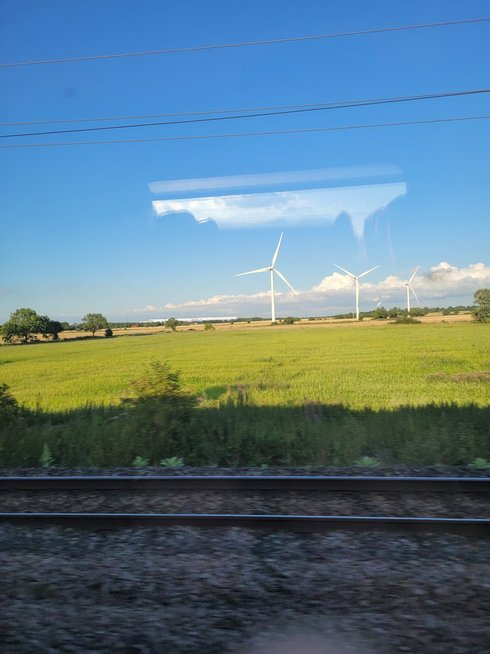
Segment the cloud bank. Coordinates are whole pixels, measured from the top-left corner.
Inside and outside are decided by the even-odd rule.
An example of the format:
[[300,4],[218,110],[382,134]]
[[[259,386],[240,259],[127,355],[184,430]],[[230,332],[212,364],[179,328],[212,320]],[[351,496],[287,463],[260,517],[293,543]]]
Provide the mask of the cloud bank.
[[214,196],[180,199],[154,200],[152,204],[154,212],[161,217],[182,213],[191,214],[199,224],[213,220],[220,228],[227,229],[267,227],[280,227],[332,223],[342,214],[348,214],[356,238],[362,238],[366,221],[373,215],[406,194],[406,184],[402,182],[392,183],[301,190]]
[[[426,274],[417,274],[412,283],[422,305],[450,304],[453,298],[463,298],[464,304],[471,304],[474,291],[483,287],[490,287],[490,267],[482,263],[471,264],[467,267],[459,268],[446,262],[442,262],[432,267]],[[351,278],[339,272],[333,272],[308,290],[300,291],[297,297],[290,292],[276,292],[276,302],[281,314],[323,315],[351,311],[354,301],[354,286]],[[215,295],[204,299],[190,300],[180,303],[169,303],[161,306],[149,305],[141,309],[134,309],[134,313],[154,316],[158,312],[164,317],[178,313],[184,316],[198,315],[204,307],[218,315],[231,314],[244,316],[257,315],[269,316],[270,307],[270,293],[266,290],[251,295],[241,294],[233,295],[229,294]],[[405,306],[405,279],[395,276],[388,276],[377,282],[366,282],[361,284],[361,307],[365,310],[374,309],[379,302],[386,306]]]

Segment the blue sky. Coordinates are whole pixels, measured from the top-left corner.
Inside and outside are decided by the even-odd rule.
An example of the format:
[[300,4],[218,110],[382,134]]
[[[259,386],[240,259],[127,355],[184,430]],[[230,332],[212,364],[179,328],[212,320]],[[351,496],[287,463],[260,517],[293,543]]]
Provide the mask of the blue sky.
[[[333,262],[357,273],[380,264],[361,289],[361,309],[404,304],[403,280],[420,264],[414,284],[422,305],[470,303],[474,289],[490,285],[490,238],[489,121],[226,139],[1,150],[0,322],[18,307],[28,306],[58,319],[79,320],[86,312],[100,312],[115,320],[134,320],[170,316],[270,315],[266,275],[233,276],[237,273],[269,265],[281,231],[285,233],[277,264],[300,294],[292,297],[278,281],[278,314],[319,315],[353,309],[353,288]],[[488,87],[490,23],[279,45],[138,58],[1,69],[0,122],[78,118],[329,102]],[[483,16],[488,13],[489,2],[438,0],[410,2],[347,0],[339,4],[313,0],[160,1],[47,2],[0,0],[0,62],[158,49],[352,30]],[[287,175],[300,171],[307,176],[316,171],[344,171],[343,179],[325,182],[326,189],[341,187],[343,204],[347,186],[396,183],[405,187],[363,223],[363,238],[355,235],[349,215],[317,221],[296,216],[295,221],[247,220],[246,214],[232,230],[217,221],[199,222],[185,213],[157,215],[154,203],[161,198],[152,183],[209,178],[255,176],[277,173],[285,183],[265,189],[271,193],[298,190]],[[293,129],[490,114],[490,97],[480,96],[232,121],[222,124],[159,127],[103,133],[103,139]],[[70,141],[68,135],[20,138],[16,142]],[[235,196],[262,190],[257,187],[242,189],[238,182]],[[1,135],[20,128],[0,127]],[[90,133],[75,140],[101,138]],[[373,170],[393,172],[375,176]]]

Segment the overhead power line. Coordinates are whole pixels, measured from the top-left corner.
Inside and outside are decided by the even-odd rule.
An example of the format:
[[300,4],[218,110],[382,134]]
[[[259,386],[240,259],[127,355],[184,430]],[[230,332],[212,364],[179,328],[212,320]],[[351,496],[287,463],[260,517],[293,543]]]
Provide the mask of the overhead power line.
[[399,103],[405,102],[466,96],[489,93],[490,89],[475,89],[462,91],[406,96],[358,101],[354,101],[343,103],[333,103],[325,105],[304,105],[300,108],[294,105],[274,111],[266,111],[258,113],[242,114],[237,115],[164,121],[106,126],[76,128],[35,132],[13,133],[0,135],[0,139],[19,137],[89,132],[160,126],[213,122],[292,114],[347,108]]
[[213,44],[157,50],[134,52],[117,53],[101,55],[89,55],[73,57],[0,63],[0,68],[9,68],[26,66],[56,64],[111,59],[149,56],[188,53],[213,50],[299,42],[330,39],[336,38],[367,35],[380,33],[406,31],[486,22],[490,21],[490,17],[479,17],[475,18],[407,25],[374,28],[363,30],[347,31],[331,33],[278,38],[217,44]]
[[309,103],[286,105],[279,105],[218,109],[214,109],[206,111],[173,112],[103,117],[41,120],[37,121],[22,121],[0,122],[0,127],[31,125],[38,125],[95,122],[103,122],[129,120],[136,120],[166,117],[206,116],[210,115],[266,111],[312,108],[344,108],[344,106],[366,106],[372,104],[376,104],[392,102],[401,102],[421,99],[431,99],[487,93],[490,89],[474,89],[465,91],[444,92],[382,98],[347,100],[328,102]]
[[189,135],[111,140],[84,141],[39,143],[28,143],[0,144],[0,149],[62,147],[84,145],[101,145],[119,143],[138,143],[168,141],[208,140],[215,139],[277,135],[342,131],[378,128],[431,124],[484,120],[490,119],[490,115],[479,115],[475,116],[462,116],[443,118],[409,121],[389,122],[373,124],[363,124],[342,126],[263,131],[204,135]]

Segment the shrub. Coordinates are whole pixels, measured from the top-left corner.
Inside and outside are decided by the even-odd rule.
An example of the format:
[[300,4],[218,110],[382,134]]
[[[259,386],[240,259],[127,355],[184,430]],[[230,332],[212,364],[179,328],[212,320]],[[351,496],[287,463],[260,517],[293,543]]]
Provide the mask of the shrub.
[[41,455],[39,459],[39,463],[40,463],[42,467],[49,467],[53,465],[54,463],[54,459],[51,453],[50,449],[46,443],[44,443]]
[[282,320],[282,324],[288,325],[293,324],[299,319],[289,316]]
[[413,317],[421,317],[427,315],[428,311],[420,307],[412,307],[410,311],[410,315]]
[[0,385],[0,426],[6,425],[16,418],[19,413],[19,409],[17,401],[10,393],[8,384],[2,383]]
[[132,462],[132,466],[137,468],[141,468],[146,467],[149,465],[149,460],[146,458],[140,456],[136,456],[133,460]]
[[184,466],[184,462],[182,458],[177,456],[172,456],[174,457],[170,457],[163,459],[160,460],[160,466],[162,467],[173,468],[179,468]]
[[172,371],[167,362],[158,362],[154,361],[149,364],[144,375],[131,383],[128,397],[123,398],[123,403],[128,404],[136,408],[142,404],[155,401],[164,401],[173,405],[187,404],[185,405],[193,404],[190,400],[190,396],[184,394],[181,388],[179,372]]
[[392,324],[421,324],[421,321],[409,316],[398,316]]
[[216,329],[212,323],[205,323],[204,328],[205,331],[211,331]]
[[197,402],[196,397],[182,391],[178,372],[172,371],[166,362],[152,362],[143,376],[132,383],[129,392],[130,396],[122,399],[122,403],[128,410],[128,415],[124,419],[124,432],[138,444],[139,451],[143,451],[148,454],[153,462],[172,455],[188,437],[188,425],[192,417],[194,408]]
[[354,461],[354,466],[373,468],[373,467],[377,467],[380,465],[380,461],[374,457],[364,456],[361,457]]
[[107,327],[104,334],[106,338],[110,338],[113,337],[113,330],[109,327]]
[[480,457],[473,459],[473,461],[469,467],[473,468],[486,469],[490,469],[490,461],[484,458]]

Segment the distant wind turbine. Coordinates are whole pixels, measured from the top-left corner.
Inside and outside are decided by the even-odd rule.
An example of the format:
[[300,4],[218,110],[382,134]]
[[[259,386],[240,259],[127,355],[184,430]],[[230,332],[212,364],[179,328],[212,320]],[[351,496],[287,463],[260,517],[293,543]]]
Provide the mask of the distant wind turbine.
[[289,287],[297,296],[296,291],[281,272],[274,267],[277,259],[283,236],[283,233],[281,233],[279,241],[272,259],[272,262],[270,266],[246,272],[235,275],[238,276],[266,272],[270,272],[271,298],[271,318],[272,322],[276,322],[275,305],[274,278],[274,273],[276,273]]
[[412,274],[409,280],[405,282],[406,289],[407,303],[407,315],[410,316],[410,292],[411,290],[418,304],[420,304],[419,300],[412,285],[412,282],[419,268],[419,266],[418,265]]
[[379,265],[360,274],[356,275],[338,265],[334,263],[335,266],[340,269],[348,275],[355,280],[355,286],[356,308],[356,320],[359,321],[359,279],[380,267]]

